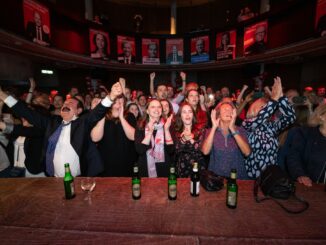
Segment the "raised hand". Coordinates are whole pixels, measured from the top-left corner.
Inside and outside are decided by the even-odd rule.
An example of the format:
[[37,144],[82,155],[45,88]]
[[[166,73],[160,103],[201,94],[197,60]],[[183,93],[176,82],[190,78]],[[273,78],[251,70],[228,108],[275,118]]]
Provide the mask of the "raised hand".
[[120,119],[124,118],[124,107],[123,103],[118,102],[120,103],[119,112],[119,117]]
[[33,92],[34,91],[36,86],[36,82],[35,82],[34,78],[29,78],[30,86],[30,92]]
[[91,109],[94,109],[101,101],[101,99],[99,98],[93,98],[92,102],[91,103]]
[[173,116],[173,114],[171,114],[166,120],[165,125],[164,123],[164,128],[165,130],[169,130],[169,128],[170,128]]
[[274,77],[274,84],[272,88],[271,97],[273,100],[278,101],[281,96],[282,98],[283,94],[282,85],[280,77],[276,77],[275,79]]
[[236,127],[235,124],[237,116],[237,112],[235,108],[232,110],[232,116],[229,126],[230,131],[232,132],[236,131]]
[[206,86],[202,85],[201,84],[200,88],[206,95]]
[[110,100],[113,101],[117,98],[115,97],[117,97],[122,94],[122,88],[120,83],[118,82],[116,82],[116,83],[112,85],[111,91],[109,95],[108,95]]
[[216,111],[214,108],[211,112],[211,118],[212,124],[212,128],[217,129],[219,126],[220,118],[216,118]]
[[201,94],[199,96],[199,101],[201,105],[205,103],[205,96]]
[[151,72],[153,73],[150,73],[150,80],[154,80],[156,75],[155,72]]
[[186,80],[186,73],[184,72],[180,72],[180,76],[183,82],[184,81]]
[[248,89],[248,85],[244,84],[246,85],[243,85],[242,90],[244,91]]
[[245,98],[245,101],[248,103],[253,100],[254,91],[252,91],[252,92],[248,94]]
[[125,92],[126,82],[125,78],[120,77],[119,80],[119,84],[120,82],[122,88],[122,92],[125,96]]

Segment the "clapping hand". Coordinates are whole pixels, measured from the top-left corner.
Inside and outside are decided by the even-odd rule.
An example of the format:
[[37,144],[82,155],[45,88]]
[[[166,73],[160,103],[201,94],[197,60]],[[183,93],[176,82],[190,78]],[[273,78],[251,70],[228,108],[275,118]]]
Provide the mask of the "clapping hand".
[[164,123],[164,128],[165,130],[169,130],[170,127],[172,122],[173,114],[171,114],[166,120],[165,125]]
[[216,118],[216,111],[214,108],[211,112],[211,118],[212,124],[212,128],[217,129],[219,127],[220,119],[221,118]]
[[120,120],[124,118],[124,105],[122,101],[121,103],[119,99],[117,102],[120,103],[119,112],[119,116]]
[[229,126],[229,128],[231,132],[235,132],[236,131],[236,127],[235,124],[237,116],[237,112],[235,108],[232,110],[232,115],[231,120]]
[[271,100],[272,99],[276,101],[278,101],[280,97],[284,96],[283,95],[283,92],[282,85],[280,77],[276,77],[275,79],[274,77],[274,84],[272,88],[271,96]]
[[154,129],[154,124],[158,123],[155,121],[157,120],[154,120],[150,119],[150,120],[146,126],[146,133],[151,134],[153,133]]

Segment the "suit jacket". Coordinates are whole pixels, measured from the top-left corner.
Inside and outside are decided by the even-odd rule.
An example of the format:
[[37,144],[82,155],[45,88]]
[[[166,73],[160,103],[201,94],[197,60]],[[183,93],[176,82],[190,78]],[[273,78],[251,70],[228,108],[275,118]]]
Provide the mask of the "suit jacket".
[[21,125],[15,125],[12,132],[11,132],[10,136],[14,138],[14,140],[19,136],[25,136],[24,149],[25,157],[26,155],[25,161],[25,165],[28,171],[33,174],[38,174],[42,172],[45,172],[44,166],[45,166],[42,159],[42,155],[44,136],[44,132],[38,128],[34,127],[25,127]]
[[[118,62],[121,63],[125,63],[125,57],[123,53],[121,54],[119,54],[117,58]],[[132,54],[130,63],[133,64],[135,63],[135,55],[134,57]]]
[[[172,62],[173,62],[173,53],[169,53],[166,60],[166,63],[169,64]],[[177,55],[176,56],[176,62],[179,62],[177,63],[182,64],[183,62],[183,56]]]
[[[89,135],[91,129],[95,126],[98,121],[104,117],[106,113],[108,108],[104,106],[100,103],[96,108],[88,113],[83,114],[82,116],[71,122],[71,144],[78,156],[79,156],[81,173],[82,176],[93,176],[99,174],[103,170],[103,166],[99,166],[97,161],[93,162],[89,156],[94,153],[91,149],[90,139]],[[18,101],[12,108],[12,109],[17,116],[26,118],[30,123],[44,132],[44,138],[42,154],[42,158],[44,163],[45,156],[49,138],[59,126],[62,122],[62,118],[57,116],[46,116],[42,115],[37,112],[30,109],[22,102]]]
[[251,55],[263,53],[266,49],[266,46],[264,42],[254,42],[253,44],[247,47],[245,51],[245,55]]
[[[26,34],[29,40],[33,41],[34,37],[35,39],[37,35],[36,34],[36,26],[35,22],[28,22],[28,23],[26,27]],[[49,43],[50,41],[49,34],[45,33],[43,29],[43,25],[41,28],[42,34],[42,41]]]

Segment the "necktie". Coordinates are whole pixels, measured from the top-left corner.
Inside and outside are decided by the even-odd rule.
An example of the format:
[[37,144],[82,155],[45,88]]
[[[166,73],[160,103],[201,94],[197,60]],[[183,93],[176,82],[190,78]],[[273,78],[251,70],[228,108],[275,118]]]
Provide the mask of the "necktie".
[[47,150],[46,153],[46,171],[49,176],[54,176],[54,164],[53,162],[55,150],[57,144],[63,127],[68,126],[70,123],[65,124],[61,123],[60,125],[50,137],[49,137]]
[[41,40],[41,37],[40,32],[40,30],[41,32],[40,27],[37,26],[36,29],[36,38],[37,40]]

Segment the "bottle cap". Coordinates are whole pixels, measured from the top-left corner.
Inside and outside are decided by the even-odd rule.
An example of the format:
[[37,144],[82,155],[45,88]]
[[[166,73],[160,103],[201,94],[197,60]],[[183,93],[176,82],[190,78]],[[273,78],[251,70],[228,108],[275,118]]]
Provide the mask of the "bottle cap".
[[231,169],[231,174],[230,175],[231,179],[236,179],[237,177],[237,170],[235,169]]

